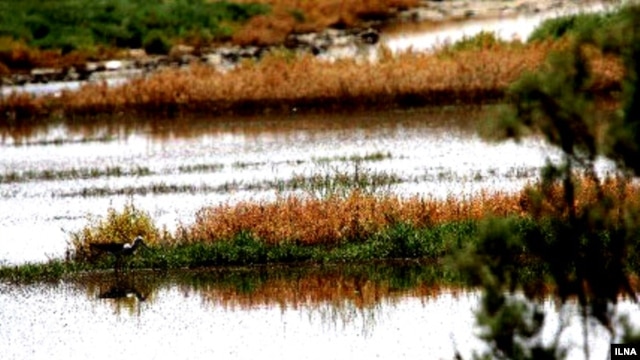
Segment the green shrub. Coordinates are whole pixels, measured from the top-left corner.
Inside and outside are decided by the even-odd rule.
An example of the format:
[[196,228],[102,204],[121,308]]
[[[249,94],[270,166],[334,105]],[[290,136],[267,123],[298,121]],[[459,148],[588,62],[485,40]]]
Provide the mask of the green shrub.
[[628,10],[625,8],[614,12],[602,13],[579,14],[560,17],[546,20],[535,29],[531,34],[528,41],[554,40],[568,35],[585,34],[592,34],[598,32],[604,33],[608,32],[611,27],[619,23]]
[[147,34],[143,42],[143,47],[147,54],[164,55],[168,54],[171,48],[171,43],[164,35],[161,31],[153,30]]
[[142,46],[145,40],[161,47],[164,39],[187,38],[193,34],[209,34],[216,39],[228,35],[229,28],[220,25],[246,22],[251,17],[269,12],[269,6],[262,4],[237,4],[224,1],[190,0],[156,1],[142,0],[105,0],[98,2],[90,0],[65,0],[51,1],[25,0],[17,2],[13,0],[0,0],[0,37],[6,36],[18,40],[24,40],[28,45],[44,48],[62,49],[68,51],[96,45],[126,47],[134,48]]
[[118,242],[124,243],[132,241],[136,236],[140,235],[144,237],[145,241],[148,245],[155,245],[168,238],[166,233],[161,235],[160,231],[155,225],[149,214],[135,207],[132,202],[128,202],[120,212],[113,208],[109,208],[105,218],[99,218],[89,215],[87,225],[79,231],[71,233],[71,244],[73,255],[73,259],[81,261],[89,259],[91,254],[88,244],[95,243]]

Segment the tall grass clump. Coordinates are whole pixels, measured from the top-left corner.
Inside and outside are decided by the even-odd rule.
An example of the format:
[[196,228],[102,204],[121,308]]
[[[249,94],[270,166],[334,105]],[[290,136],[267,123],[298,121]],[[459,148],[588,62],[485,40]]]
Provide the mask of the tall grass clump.
[[178,241],[187,243],[227,241],[242,232],[249,232],[266,243],[275,245],[289,243],[308,245],[334,245],[350,241],[361,242],[378,232],[390,226],[400,223],[405,223],[418,228],[455,221],[479,219],[490,215],[501,216],[520,213],[519,197],[502,194],[484,194],[472,199],[456,199],[452,197],[444,200],[426,199],[419,197],[404,199],[391,195],[368,194],[355,190],[345,196],[334,196],[323,198],[304,196],[284,196],[273,202],[262,202],[248,201],[232,205],[226,204],[204,208],[197,212],[194,223],[182,226],[177,237]]
[[129,243],[138,235],[143,236],[147,244],[151,246],[158,245],[167,241],[170,237],[166,231],[158,229],[154,223],[150,215],[144,211],[135,207],[132,202],[127,202],[120,211],[112,207],[108,209],[106,217],[97,217],[90,215],[87,216],[88,224],[80,230],[70,234],[71,240],[71,244],[72,260],[83,261],[89,260],[92,256],[89,246],[92,243],[101,243],[114,242]]
[[321,163],[321,166],[325,167],[324,173],[315,173],[310,176],[298,175],[294,175],[292,179],[283,184],[282,190],[293,189],[295,190],[300,189],[312,196],[322,198],[343,197],[355,191],[368,194],[378,194],[390,192],[392,186],[403,181],[396,175],[381,171],[377,171],[364,167],[361,159],[355,159],[352,164],[353,170],[336,166],[331,166]]
[[462,39],[450,44],[445,44],[439,51],[444,54],[452,54],[459,51],[480,50],[487,50],[496,49],[500,47],[513,46],[513,47],[522,46],[522,44],[518,41],[509,42],[501,39],[494,32],[482,31],[473,36],[464,36]]

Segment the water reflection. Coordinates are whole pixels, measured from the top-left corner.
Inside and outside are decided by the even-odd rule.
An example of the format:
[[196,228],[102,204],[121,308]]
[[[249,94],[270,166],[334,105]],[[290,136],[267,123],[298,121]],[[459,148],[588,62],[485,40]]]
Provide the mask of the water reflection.
[[134,276],[130,274],[122,274],[117,271],[114,275],[114,281],[108,284],[104,287],[100,286],[100,292],[98,296],[99,299],[125,300],[134,299],[140,302],[146,300],[147,296],[138,289],[140,285],[136,285]]
[[[284,359],[342,359],[346,357],[393,359],[452,359],[456,349],[469,358],[473,351],[483,351],[485,345],[476,337],[474,312],[479,302],[479,292],[466,288],[446,268],[403,262],[353,265],[266,267],[169,272],[133,272],[119,278],[112,272],[82,274],[59,283],[22,285],[0,284],[0,344],[4,359],[135,358],[201,358],[246,359],[260,357]],[[577,305],[571,303],[559,307],[551,301],[543,301],[547,315],[541,341],[553,342],[557,327],[563,327],[560,344],[569,348],[570,358],[582,358],[581,327]],[[589,323],[591,359],[607,358],[609,333],[596,323]],[[621,300],[618,314],[631,314],[633,323],[639,323],[637,305]]]
[[[418,264],[370,264],[363,266],[347,265],[343,266],[271,267],[185,271],[168,274],[149,272],[131,273],[119,279],[112,273],[91,273],[58,284],[37,284],[21,286],[0,284],[0,345],[3,349],[3,358],[111,358],[133,357],[152,358],[256,358],[342,358],[346,356],[414,359],[428,353],[436,359],[453,357],[452,336],[460,343],[474,343],[467,330],[472,326],[471,309],[477,300],[475,294],[438,284],[436,277],[444,278],[442,270]],[[143,295],[144,301],[133,296],[102,299],[114,287],[119,293],[132,291]],[[466,335],[457,334],[456,326],[466,331]]]

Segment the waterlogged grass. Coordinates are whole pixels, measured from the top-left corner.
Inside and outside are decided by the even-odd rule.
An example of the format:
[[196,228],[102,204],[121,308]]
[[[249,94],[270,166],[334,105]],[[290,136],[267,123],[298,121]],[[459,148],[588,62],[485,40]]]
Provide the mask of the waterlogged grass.
[[0,174],[0,183],[12,183],[34,181],[71,180],[80,179],[86,179],[108,177],[148,176],[153,173],[146,167],[137,167],[130,169],[126,169],[116,166],[117,167],[97,168],[87,168],[60,170],[48,170],[36,171],[32,170],[21,172],[12,172],[5,174]]
[[[334,186],[344,185],[351,189],[365,186],[388,185],[402,181],[393,175],[385,173],[373,173],[367,169],[363,169],[361,163],[369,161],[379,161],[392,158],[390,153],[373,153],[371,154],[317,158],[311,159],[314,164],[324,165],[334,162],[344,162],[352,164],[356,175],[352,178],[347,170],[341,170],[337,168],[325,169],[323,175],[315,174],[310,176],[296,175],[290,180],[278,180],[249,183],[231,182],[218,187],[202,186],[179,186],[162,183],[154,184],[144,187],[130,187],[122,189],[98,188],[87,188],[73,194],[63,194],[63,196],[96,196],[146,194],[214,192],[226,191],[243,188],[251,190],[271,189],[288,190],[297,190],[301,189],[316,190],[324,183],[335,183]],[[39,170],[12,171],[0,175],[0,183],[15,183],[35,181],[41,181],[91,179],[106,177],[138,177],[156,175],[168,175],[176,172],[170,169],[159,172],[143,166],[137,166],[129,169],[117,166],[102,168],[97,167],[85,168],[75,168],[60,170],[49,169]],[[179,165],[176,170],[180,174],[199,173],[213,173],[223,171],[228,166],[220,163],[202,163],[189,165]],[[267,162],[235,162],[230,165],[232,169],[244,169],[255,167],[266,166]],[[291,165],[303,165],[307,160],[292,160],[286,162]]]
[[91,264],[70,262],[63,260],[51,260],[46,263],[33,263],[16,266],[0,266],[0,280],[8,282],[19,283],[37,281],[56,281],[68,275],[84,271],[88,271],[95,268]]
[[315,157],[311,160],[315,163],[322,164],[326,163],[339,162],[350,162],[358,164],[364,162],[374,162],[379,161],[388,160],[393,158],[391,152],[374,152],[361,155],[340,156],[328,157]]
[[217,172],[224,169],[224,164],[195,164],[193,165],[186,165],[177,167],[180,173],[198,173]]
[[[439,263],[447,259],[464,257],[465,251],[475,247],[486,228],[495,225],[496,218],[508,225],[515,237],[540,239],[543,243],[556,236],[558,218],[546,216],[556,214],[555,204],[563,197],[561,186],[546,186],[547,200],[541,202],[526,189],[518,194],[484,193],[472,198],[437,200],[418,198],[402,199],[388,195],[366,194],[356,191],[345,197],[336,196],[325,198],[288,196],[272,202],[247,202],[230,205],[224,204],[199,210],[193,224],[182,224],[174,234],[157,228],[149,214],[128,203],[122,211],[111,209],[105,218],[90,217],[87,226],[71,235],[71,247],[67,259],[0,269],[0,278],[12,281],[37,278],[55,279],[76,271],[113,269],[115,260],[111,255],[92,253],[89,244],[115,240],[125,243],[139,235],[144,236],[149,246],[130,258],[127,267],[165,270],[217,266],[236,266],[290,264],[322,264],[364,262],[374,260],[411,259]],[[624,199],[625,207],[640,208],[639,187],[623,179],[607,179],[601,189],[603,193],[596,191],[590,179],[582,179],[576,189],[576,213],[580,214],[604,193],[615,199]],[[519,272],[518,276],[540,278],[545,271],[526,248],[518,248],[515,260],[528,270]],[[640,258],[634,255],[630,261],[632,267],[640,268]],[[623,221],[624,209],[619,210],[614,221]],[[610,235],[604,232],[598,235],[604,242]]]
[[[367,193],[376,193],[388,191],[392,185],[397,184],[403,181],[400,177],[387,172],[370,170],[356,163],[353,171],[346,169],[330,168],[320,173],[316,173],[308,176],[296,174],[287,179],[263,180],[249,182],[239,181],[231,181],[218,185],[169,184],[164,182],[154,183],[142,186],[110,187],[85,187],[78,191],[53,194],[53,196],[68,197],[99,197],[119,195],[137,195],[186,193],[190,194],[207,193],[227,193],[233,191],[263,191],[274,190],[278,192],[293,191],[302,191],[320,197],[326,197],[334,195],[343,195],[355,190]],[[180,167],[180,172],[199,172],[216,171],[221,168],[216,165],[197,165]],[[9,174],[5,180],[9,182],[26,181],[28,174],[15,175]],[[40,180],[53,178],[44,177],[42,173]],[[144,174],[133,174],[136,175],[153,175],[149,172]]]
[[57,146],[69,144],[76,144],[99,143],[105,143],[109,142],[114,141],[115,138],[111,136],[103,136],[101,137],[85,137],[76,139],[60,138],[42,140],[28,141],[17,141],[12,145],[17,147],[26,146],[47,146],[52,145]]
[[[446,278],[465,282],[453,265],[455,258],[477,243],[484,222],[473,220],[452,222],[422,228],[406,223],[396,223],[362,240],[346,239],[341,243],[332,245],[320,244],[310,245],[293,242],[270,244],[248,232],[242,232],[229,239],[215,242],[173,243],[152,243],[148,249],[142,249],[126,262],[122,271],[126,272],[138,269],[161,271],[218,267],[259,266],[286,266],[364,264],[381,261],[413,261],[415,265],[436,268]],[[0,267],[0,281],[19,283],[35,281],[55,281],[82,273],[100,271],[114,271],[115,259],[111,256],[102,256],[60,260],[51,260],[47,263]],[[528,261],[523,252],[522,270],[518,275],[524,279],[535,282],[546,275],[548,270],[539,266],[534,262]],[[514,218],[520,237],[532,233],[546,235],[546,224],[523,218]],[[401,283],[394,285],[399,289],[404,287]]]

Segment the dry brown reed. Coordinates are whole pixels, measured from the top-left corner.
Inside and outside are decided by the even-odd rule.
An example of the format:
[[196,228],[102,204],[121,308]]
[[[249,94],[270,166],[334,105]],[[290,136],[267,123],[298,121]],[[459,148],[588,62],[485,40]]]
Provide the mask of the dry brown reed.
[[[59,112],[67,116],[121,113],[147,113],[206,112],[211,114],[228,113],[261,113],[268,110],[290,111],[294,107],[300,110],[313,109],[330,110],[454,104],[483,103],[502,99],[506,88],[524,72],[539,67],[549,52],[565,45],[557,42],[515,46],[503,45],[486,49],[463,50],[452,53],[427,54],[407,53],[392,55],[383,48],[378,62],[362,63],[352,59],[329,62],[319,60],[311,56],[293,57],[283,54],[270,55],[259,62],[246,62],[231,71],[223,73],[205,65],[195,65],[187,69],[169,69],[147,78],[139,78],[117,87],[110,87],[105,84],[89,84],[74,92],[64,92],[58,96],[31,97],[23,95],[11,95],[0,101],[0,113],[15,117]],[[608,89],[620,83],[622,68],[617,60],[593,51],[588,54],[594,66],[595,76],[594,90]]]
[[[640,210],[640,186],[626,179],[617,177],[607,177],[603,180],[599,180],[599,187],[595,179],[585,176],[579,176],[575,182],[575,200],[573,207],[577,216],[581,216],[596,204],[609,204],[599,211],[608,212],[599,214],[614,222],[620,220],[626,215],[628,210]],[[537,217],[550,216],[560,218],[568,216],[570,208],[567,204],[563,187],[558,182],[546,186],[538,184],[525,187],[519,194],[520,207],[524,213]]]
[[[204,208],[197,212],[194,224],[181,228],[183,239],[189,242],[214,242],[232,238],[240,232],[247,231],[269,244],[288,242],[310,245],[332,245],[347,240],[365,239],[375,233],[397,223],[408,223],[418,227],[426,227],[456,221],[477,220],[492,216],[503,217],[508,216],[559,215],[556,206],[562,203],[562,192],[560,186],[551,186],[547,191],[550,196],[535,209],[531,205],[530,190],[533,186],[518,193],[486,192],[464,199],[453,197],[441,200],[420,197],[400,198],[396,196],[364,194],[356,191],[345,197],[332,197],[324,199],[292,196],[283,197],[274,202],[243,202],[232,205],[227,204]],[[621,215],[625,205],[640,209],[640,187],[619,179],[607,179],[601,183],[603,194],[613,199],[615,206],[610,210]],[[576,192],[576,208],[578,213],[591,206],[598,200],[596,188],[591,180],[579,178]]]
[[445,200],[426,199],[419,197],[404,199],[393,196],[377,196],[356,191],[345,197],[316,198],[284,197],[270,203],[254,202],[243,202],[233,205],[226,204],[202,209],[196,215],[195,223],[183,229],[187,241],[197,241],[213,242],[231,238],[242,231],[249,231],[267,243],[295,242],[299,244],[313,245],[320,244],[332,245],[348,239],[363,239],[391,225],[401,222],[423,227],[453,221],[480,219],[489,215],[504,216],[521,213],[518,196],[499,193],[492,194],[484,193],[470,199],[462,200],[451,197]]
[[48,68],[65,68],[73,66],[82,67],[90,60],[117,58],[122,57],[123,50],[114,48],[100,47],[90,50],[76,50],[63,54],[61,50],[40,49],[28,46],[23,40],[16,40],[10,37],[4,36],[0,36],[0,76],[7,75],[14,73],[29,72],[31,69],[39,67]]

